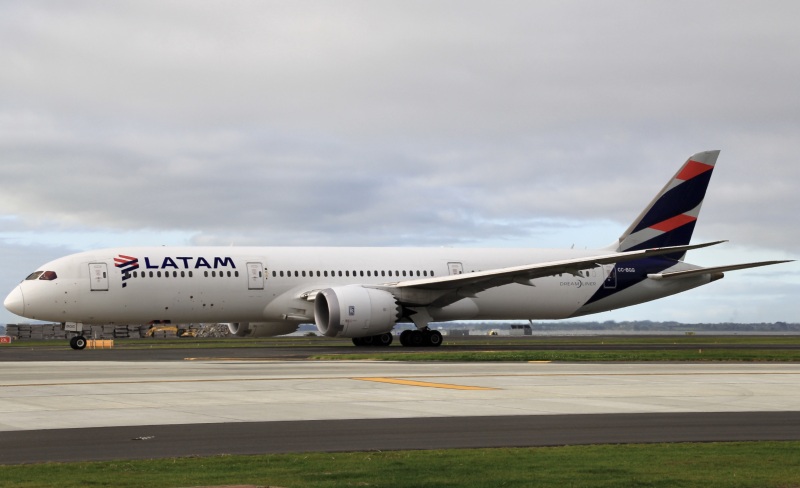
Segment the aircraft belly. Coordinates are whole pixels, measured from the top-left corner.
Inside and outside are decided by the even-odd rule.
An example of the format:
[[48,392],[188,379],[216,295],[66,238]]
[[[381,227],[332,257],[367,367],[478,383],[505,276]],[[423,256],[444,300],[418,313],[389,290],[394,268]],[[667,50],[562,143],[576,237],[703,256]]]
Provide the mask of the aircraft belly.
[[479,308],[474,299],[470,298],[465,298],[454,303],[444,307],[429,307],[429,312],[434,321],[466,320],[470,320],[476,318],[480,312]]
[[168,321],[172,323],[257,321],[263,319],[262,312],[266,299],[264,290],[252,290],[248,293],[242,293],[237,290],[220,289],[208,287],[191,287],[177,288],[148,284],[149,286],[118,288],[111,287],[108,291],[88,291],[88,285],[82,293],[81,310],[76,310],[75,317],[67,320],[88,323],[117,323],[142,324],[154,321]]
[[630,306],[666,297],[710,283],[710,275],[700,275],[676,280],[662,280],[644,279],[632,286],[614,291],[601,299],[580,307],[573,316],[578,316],[601,312]]
[[532,319],[538,320],[566,318],[573,314],[592,296],[598,285],[597,280],[593,282],[585,279],[581,280],[564,276],[539,279],[535,281],[535,286],[527,286],[516,284],[507,285],[483,292],[475,299],[479,312],[475,318],[488,320],[495,319],[509,320]]

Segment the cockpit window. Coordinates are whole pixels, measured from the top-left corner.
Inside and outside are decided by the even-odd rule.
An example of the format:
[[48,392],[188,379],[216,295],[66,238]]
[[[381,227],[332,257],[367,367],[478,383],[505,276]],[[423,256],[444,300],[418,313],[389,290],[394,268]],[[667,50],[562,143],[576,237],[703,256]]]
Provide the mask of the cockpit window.
[[58,277],[57,276],[56,272],[52,271],[44,271],[39,278],[39,280],[51,281],[56,279]]
[[25,278],[25,280],[35,280],[44,272],[42,271],[37,271],[30,274],[30,275]]

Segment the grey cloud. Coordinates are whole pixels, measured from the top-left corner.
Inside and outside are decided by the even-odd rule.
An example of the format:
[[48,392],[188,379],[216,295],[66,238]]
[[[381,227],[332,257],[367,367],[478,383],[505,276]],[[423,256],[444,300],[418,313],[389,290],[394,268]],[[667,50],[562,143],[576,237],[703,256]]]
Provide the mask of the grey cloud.
[[554,220],[573,224],[605,218],[619,233],[693,151],[718,148],[723,151],[698,230],[705,234],[797,253],[800,230],[793,224],[800,202],[792,187],[798,176],[800,99],[794,94],[800,74],[799,34],[794,23],[800,8],[789,2],[668,3],[502,2],[498,4],[463,2],[322,2],[203,4],[192,2],[76,2],[67,7],[28,1],[4,3],[0,24],[0,63],[8,68],[0,82],[0,199],[3,213],[66,228],[183,230],[197,242],[473,245],[490,236],[509,239],[555,231]]

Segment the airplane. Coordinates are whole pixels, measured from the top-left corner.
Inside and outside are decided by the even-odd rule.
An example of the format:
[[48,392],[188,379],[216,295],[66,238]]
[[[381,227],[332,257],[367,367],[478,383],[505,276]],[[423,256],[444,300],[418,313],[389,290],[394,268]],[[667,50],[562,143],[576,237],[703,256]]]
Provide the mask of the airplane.
[[441,346],[443,336],[429,324],[457,320],[539,320],[572,318],[634,305],[679,293],[721,279],[725,272],[789,262],[767,261],[704,268],[684,262],[687,251],[726,242],[689,244],[720,151],[699,152],[690,157],[619,238],[609,247],[591,250],[573,249],[306,247],[119,247],[77,253],[46,263],[20,283],[3,302],[10,312],[26,318],[62,323],[66,330],[75,333],[70,342],[72,349],[83,349],[87,343],[82,331],[85,324],[137,324],[226,323],[234,337],[258,337],[290,334],[302,323],[314,323],[323,336],[351,338],[355,346],[388,345],[393,341],[392,329],[399,323],[413,323],[414,327],[399,334],[402,346]]

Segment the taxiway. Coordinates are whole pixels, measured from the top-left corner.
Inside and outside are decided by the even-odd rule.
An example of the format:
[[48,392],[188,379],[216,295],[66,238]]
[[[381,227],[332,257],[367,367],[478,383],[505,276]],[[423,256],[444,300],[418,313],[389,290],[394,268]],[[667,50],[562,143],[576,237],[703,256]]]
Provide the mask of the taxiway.
[[441,363],[252,360],[219,358],[214,360],[154,361],[41,361],[4,363],[0,395],[0,463],[129,458],[207,454],[342,450],[549,445],[577,443],[800,439],[800,364],[646,363]]

